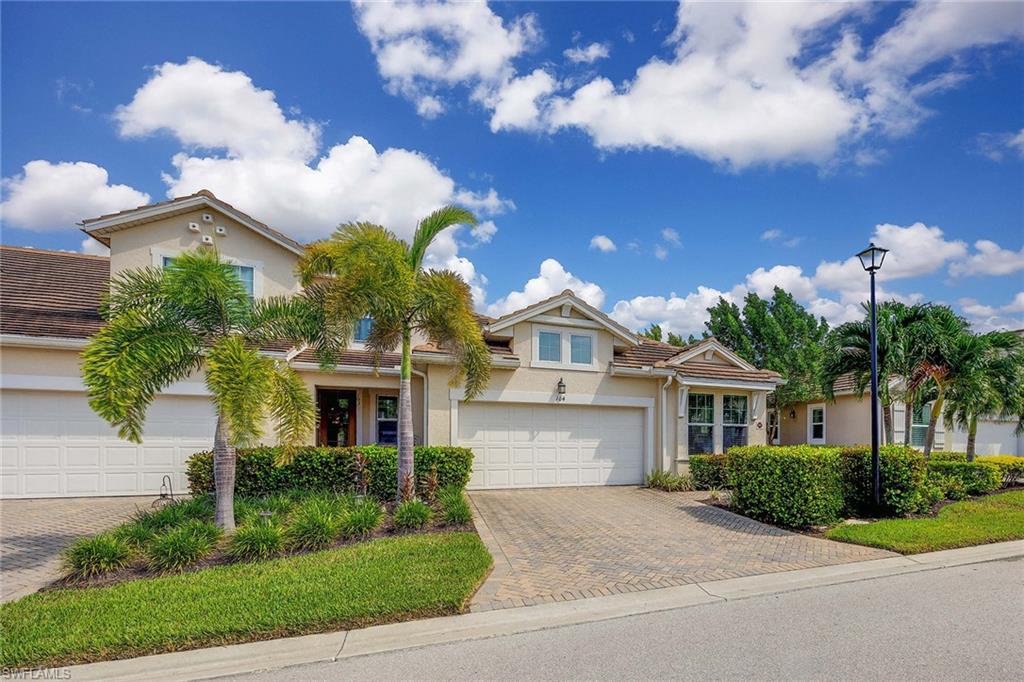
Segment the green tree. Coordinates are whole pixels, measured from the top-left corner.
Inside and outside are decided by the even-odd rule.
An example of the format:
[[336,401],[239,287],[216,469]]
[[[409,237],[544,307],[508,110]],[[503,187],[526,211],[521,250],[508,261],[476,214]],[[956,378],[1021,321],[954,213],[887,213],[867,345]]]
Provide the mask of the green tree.
[[662,329],[660,325],[656,323],[652,323],[647,329],[641,330],[638,333],[639,336],[656,341],[662,341]]
[[976,448],[977,420],[982,416],[1017,419],[1017,433],[1021,433],[1024,423],[1024,340],[1017,333],[996,331],[976,337],[971,351],[961,358],[963,364],[950,373],[946,386],[944,419],[948,431],[958,426],[967,431],[966,453],[969,462],[974,460]]
[[826,321],[808,312],[786,291],[776,286],[770,299],[763,299],[754,292],[746,294],[742,311],[735,304],[720,298],[717,304],[709,309],[708,331],[717,339],[753,365],[779,372],[787,382],[773,392],[775,405],[780,409],[790,405],[815,399],[821,395],[820,376],[824,350],[823,345],[828,329]]
[[459,275],[450,271],[432,271],[423,268],[424,256],[432,241],[444,230],[455,225],[476,223],[474,216],[461,208],[446,206],[430,214],[419,223],[410,245],[382,227],[367,223],[341,225],[330,239],[310,245],[298,266],[304,286],[315,289],[331,323],[347,344],[359,319],[370,316],[373,322],[366,345],[377,357],[398,347],[401,351],[399,409],[397,498],[410,494],[414,479],[411,386],[411,344],[413,332],[420,332],[451,354],[455,360],[450,384],[455,387],[464,380],[466,399],[472,399],[486,387],[490,374],[490,355],[474,313],[470,289]]
[[101,311],[107,323],[88,343],[83,353],[82,372],[92,410],[118,429],[119,437],[140,443],[147,409],[161,389],[202,369],[216,410],[217,422],[214,437],[214,465],[217,526],[229,531],[234,528],[235,447],[253,444],[261,438],[267,417],[274,423],[278,442],[287,445],[302,443],[310,434],[315,420],[315,406],[310,393],[297,373],[284,362],[259,353],[260,344],[283,339],[313,347],[326,364],[336,349],[324,326],[321,311],[308,299],[275,297],[252,301],[231,268],[210,250],[180,254],[166,268],[151,267],[123,272],[113,277]]
[[673,332],[669,332],[667,336],[666,342],[670,345],[680,347],[687,345],[687,341],[686,341],[679,335]]

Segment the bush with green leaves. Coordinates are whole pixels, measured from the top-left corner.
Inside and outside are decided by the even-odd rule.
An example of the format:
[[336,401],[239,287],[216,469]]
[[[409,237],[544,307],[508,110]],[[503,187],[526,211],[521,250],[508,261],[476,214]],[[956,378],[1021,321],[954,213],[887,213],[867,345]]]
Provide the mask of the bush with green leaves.
[[472,523],[472,512],[463,490],[457,487],[442,489],[438,494],[438,502],[440,506],[442,519],[446,525],[455,526],[463,526]]
[[423,528],[433,519],[433,511],[429,505],[424,502],[417,499],[411,499],[400,503],[393,512],[392,517],[395,527],[401,530],[411,530]]
[[927,510],[930,506],[924,488],[927,482],[927,468],[922,453],[910,447],[899,445],[887,445],[879,448],[880,474],[882,491],[881,508],[876,508],[874,502],[871,449],[865,446],[846,447],[841,451],[841,462],[846,514],[853,515],[900,516]]
[[1004,455],[979,456],[976,461],[984,463],[992,464],[999,468],[1002,475],[1002,484],[1005,487],[1019,483],[1024,484],[1024,457],[1020,456]]
[[668,471],[659,470],[651,472],[647,477],[646,482],[648,487],[670,492],[691,491],[694,489],[694,482],[691,476],[686,474],[677,474]]
[[384,511],[379,502],[371,498],[366,498],[358,501],[349,508],[341,517],[341,532],[343,537],[352,539],[369,537],[382,525],[384,517]]
[[149,566],[153,570],[161,572],[170,572],[182,570],[197,563],[204,558],[212,551],[220,537],[221,531],[210,522],[191,520],[154,537],[145,550]]
[[703,490],[728,488],[728,456],[721,454],[696,454],[689,457],[689,470],[696,488]]
[[105,533],[91,537],[80,538],[63,551],[63,570],[66,576],[75,579],[88,578],[126,567],[130,564],[132,556],[131,548],[127,542],[109,533]]
[[286,541],[285,531],[279,523],[269,522],[256,522],[238,528],[232,536],[228,545],[227,554],[235,559],[242,561],[254,561],[270,559],[279,555],[283,552]]
[[[306,491],[358,492],[360,478],[357,456],[362,458],[368,494],[382,501],[394,499],[397,485],[397,452],[395,448],[371,445],[364,445],[347,448],[312,447],[299,448],[289,463],[277,466],[275,460],[280,461],[280,450],[276,447],[261,447],[237,450],[235,495],[260,497],[295,489]],[[419,446],[414,449],[414,463],[417,489],[422,489],[431,473],[436,470],[437,486],[441,488],[455,485],[464,488],[468,482],[472,467],[472,451],[467,448],[444,446]],[[187,467],[190,491],[196,496],[205,495],[214,490],[211,452],[201,452],[190,457]]]
[[342,530],[342,516],[345,512],[343,506],[329,499],[313,498],[304,503],[294,512],[287,530],[287,540],[289,545],[297,549],[314,550],[329,546],[337,540]]
[[840,448],[802,446],[752,446],[734,447],[729,450],[729,478],[732,485],[732,505],[742,513],[757,519],[790,527],[802,527],[831,524],[839,520],[844,507],[843,482],[840,467]]
[[928,464],[929,470],[945,477],[958,480],[962,484],[967,495],[980,495],[995,491],[1002,486],[1003,474],[999,467],[992,463],[980,461],[969,462],[951,461],[935,461]]

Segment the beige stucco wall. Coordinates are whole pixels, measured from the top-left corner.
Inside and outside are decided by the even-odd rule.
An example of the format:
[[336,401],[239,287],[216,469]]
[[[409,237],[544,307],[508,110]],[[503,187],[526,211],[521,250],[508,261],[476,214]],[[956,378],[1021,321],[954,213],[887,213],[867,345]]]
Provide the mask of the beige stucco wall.
[[[688,389],[690,393],[712,394],[714,398],[714,424],[713,433],[716,453],[723,450],[723,408],[725,395],[739,395],[747,397],[748,413],[748,445],[765,445],[767,436],[766,425],[766,409],[767,393],[762,391],[692,386]],[[677,471],[684,472],[688,469],[688,427],[686,405],[679,405],[682,388],[678,388],[675,398],[677,407],[674,412],[676,417],[676,425],[674,429],[676,454],[675,465]]]
[[[110,233],[111,269],[112,274],[128,269],[159,265],[161,256],[171,256],[184,251],[202,247],[201,239],[204,234],[212,236],[217,250],[225,260],[254,267],[254,288],[257,296],[282,295],[299,291],[299,285],[295,272],[298,255],[210,207],[162,219]],[[214,233],[217,224],[227,228],[227,236],[221,237]],[[188,231],[189,222],[200,225],[200,233]],[[209,223],[202,220],[202,213],[212,214],[215,222]]]
[[[823,401],[825,405],[826,443],[830,445],[862,445],[870,442],[871,426],[870,400],[867,396],[861,397],[854,395],[836,395],[833,401]],[[808,442],[807,425],[808,404],[798,404],[782,411],[780,444],[787,445],[804,444]],[[903,443],[904,407],[903,403],[894,403],[893,410],[894,438],[896,443]],[[939,450],[948,449],[945,442],[945,426],[941,418],[937,424],[934,449]],[[880,420],[879,428],[882,432],[882,440],[884,443],[884,429]],[[796,414],[794,419],[789,416],[791,409]]]

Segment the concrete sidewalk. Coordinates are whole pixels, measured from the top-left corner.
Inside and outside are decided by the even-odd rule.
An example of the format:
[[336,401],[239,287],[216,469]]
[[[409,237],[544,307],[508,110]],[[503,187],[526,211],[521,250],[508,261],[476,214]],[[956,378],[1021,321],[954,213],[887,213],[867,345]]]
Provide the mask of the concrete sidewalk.
[[65,668],[74,680],[192,680],[246,673],[430,645],[501,636],[719,602],[723,602],[964,565],[1024,557],[1024,540],[975,547],[739,578],[589,599],[421,620],[332,633],[165,654]]

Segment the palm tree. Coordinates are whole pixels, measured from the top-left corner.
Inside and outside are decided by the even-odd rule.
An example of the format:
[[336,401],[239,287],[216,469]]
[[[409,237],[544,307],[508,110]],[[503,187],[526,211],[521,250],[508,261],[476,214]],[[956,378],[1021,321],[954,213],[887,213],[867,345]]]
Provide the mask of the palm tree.
[[[890,385],[897,378],[906,387],[917,363],[915,355],[917,329],[927,316],[927,306],[910,306],[894,301],[886,301],[877,306],[877,337],[879,389],[886,443],[894,443],[893,402],[902,397],[907,404],[906,423],[904,438],[909,445],[913,392],[905,388],[895,396]],[[856,392],[862,396],[870,381],[870,317],[864,320],[845,323],[835,328],[828,338],[828,349],[822,374],[824,394],[829,398],[834,397],[834,383],[841,375],[852,374]],[[866,317],[871,314],[865,303]]]
[[326,334],[321,311],[304,297],[251,300],[230,266],[222,262],[214,251],[183,252],[164,268],[151,267],[127,271],[113,277],[101,311],[107,324],[89,341],[83,353],[82,373],[93,411],[118,429],[119,437],[140,443],[146,412],[158,392],[202,369],[216,410],[217,422],[214,437],[215,523],[227,532],[234,529],[233,499],[235,472],[235,448],[255,443],[262,435],[267,416],[274,422],[278,442],[287,445],[300,443],[309,436],[315,419],[314,401],[299,375],[284,362],[259,353],[260,346],[274,340],[288,339],[314,348],[324,363],[331,359],[334,345]]
[[958,425],[967,431],[966,453],[968,461],[973,461],[976,448],[977,421],[980,416],[1012,417],[1018,420],[1018,434],[1024,423],[1024,340],[1014,332],[991,332],[978,337],[980,349],[969,358],[972,362],[954,373],[947,388],[944,415],[948,430]]
[[413,436],[411,394],[411,346],[413,332],[420,332],[451,354],[455,359],[450,385],[455,386],[464,380],[466,399],[472,399],[484,389],[490,377],[490,355],[475,316],[469,286],[454,272],[423,269],[423,261],[428,247],[443,230],[456,225],[475,223],[475,216],[460,208],[448,205],[430,214],[418,224],[411,244],[406,243],[381,226],[363,222],[341,225],[331,238],[309,246],[299,265],[303,285],[322,301],[328,318],[344,341],[350,340],[357,322],[368,316],[373,320],[366,346],[377,356],[401,346],[399,409],[397,499],[414,494]]

